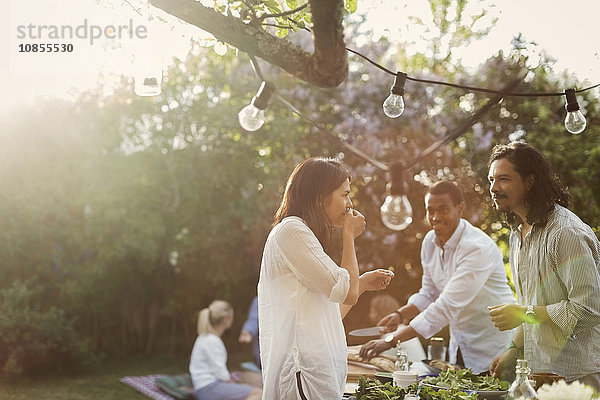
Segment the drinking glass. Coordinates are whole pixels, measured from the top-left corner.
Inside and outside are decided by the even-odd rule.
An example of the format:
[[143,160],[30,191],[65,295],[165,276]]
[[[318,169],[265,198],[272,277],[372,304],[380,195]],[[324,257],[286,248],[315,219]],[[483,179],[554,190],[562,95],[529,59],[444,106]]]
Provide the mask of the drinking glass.
[[439,337],[432,337],[430,340],[430,344],[428,345],[427,350],[428,359],[431,360],[436,359],[444,361],[446,360],[447,347],[444,344],[444,339]]

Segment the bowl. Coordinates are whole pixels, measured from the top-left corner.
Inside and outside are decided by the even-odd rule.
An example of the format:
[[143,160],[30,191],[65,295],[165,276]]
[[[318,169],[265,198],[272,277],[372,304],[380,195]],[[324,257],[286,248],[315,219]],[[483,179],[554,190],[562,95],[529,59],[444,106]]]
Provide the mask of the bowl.
[[418,374],[408,371],[394,371],[392,374],[394,384],[401,387],[405,387],[409,386],[414,383],[417,382]]
[[376,372],[374,375],[376,379],[377,379],[382,383],[393,382],[393,377],[391,372]]
[[564,380],[565,378],[559,375],[554,373],[544,372],[534,373],[529,375],[529,379],[535,381],[534,389],[537,391],[543,384],[547,384],[551,385],[551,384],[560,380]]
[[[463,389],[459,389],[469,394],[476,393],[479,399],[484,400],[498,400],[503,399],[507,392],[508,391],[485,391],[481,390]],[[448,390],[448,388],[443,387],[430,384],[423,383],[424,386],[428,386],[433,388],[437,391],[442,389],[444,390]]]

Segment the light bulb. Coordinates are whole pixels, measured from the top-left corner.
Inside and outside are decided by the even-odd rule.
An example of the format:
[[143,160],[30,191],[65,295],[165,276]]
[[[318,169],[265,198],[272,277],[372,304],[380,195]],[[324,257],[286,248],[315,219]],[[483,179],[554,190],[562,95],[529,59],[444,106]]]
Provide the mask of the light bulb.
[[566,107],[567,113],[564,123],[567,131],[573,134],[579,134],[585,129],[586,125],[586,120],[581,111],[579,105],[577,101],[575,89],[565,89],[565,94],[567,101]]
[[213,46],[213,51],[214,49],[215,53],[221,56],[223,56],[227,53],[228,49],[227,45],[224,43],[219,41]]
[[402,230],[408,227],[412,222],[412,208],[406,195],[388,195],[385,200],[380,209],[383,224],[388,228],[394,230]]
[[581,111],[577,110],[573,111],[567,113],[564,123],[567,131],[573,134],[579,134],[585,129],[586,125],[586,120]]
[[405,107],[403,97],[400,95],[396,95],[392,93],[386,98],[383,104],[383,108],[384,112],[388,117],[392,118],[396,118],[400,116],[403,112]]
[[247,131],[255,131],[259,129],[263,126],[265,114],[264,111],[258,108],[252,104],[250,104],[245,107],[238,113],[238,117],[241,127]]
[[270,99],[275,90],[275,85],[272,83],[267,81],[263,81],[256,95],[252,99],[251,103],[242,109],[238,114],[239,124],[247,131],[255,131],[259,129],[264,125],[265,115],[264,111],[267,107]]
[[136,51],[135,58],[134,90],[137,96],[155,96],[161,94],[162,74],[162,55],[149,45],[143,45]]
[[403,96],[404,92],[404,86],[407,76],[404,72],[397,72],[394,83],[390,89],[390,94],[383,103],[383,108],[384,112],[388,117],[392,118],[396,118],[400,116],[404,111],[405,107]]

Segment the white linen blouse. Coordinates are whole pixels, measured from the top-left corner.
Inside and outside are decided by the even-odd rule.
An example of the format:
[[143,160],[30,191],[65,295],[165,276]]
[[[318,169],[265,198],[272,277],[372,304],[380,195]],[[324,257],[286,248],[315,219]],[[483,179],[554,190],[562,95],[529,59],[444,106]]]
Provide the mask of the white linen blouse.
[[230,374],[226,366],[227,358],[227,352],[224,344],[221,338],[211,333],[200,335],[196,338],[192,352],[189,367],[190,373],[195,390],[202,388],[218,380],[223,381],[230,381]]
[[258,286],[259,333],[263,380],[263,400],[283,400],[300,399],[295,375],[300,372],[303,392],[308,399],[338,400],[342,398],[347,374],[347,345],[339,305],[347,296],[350,285],[350,277],[347,270],[338,266],[326,253],[315,235],[300,217],[286,217],[272,229],[265,244]]

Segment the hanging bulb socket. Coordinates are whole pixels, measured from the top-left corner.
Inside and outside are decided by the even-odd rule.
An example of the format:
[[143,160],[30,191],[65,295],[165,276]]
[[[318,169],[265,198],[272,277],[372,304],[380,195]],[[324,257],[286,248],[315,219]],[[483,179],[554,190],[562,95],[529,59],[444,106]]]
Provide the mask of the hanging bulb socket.
[[565,118],[564,124],[568,132],[573,134],[577,134],[582,133],[586,126],[586,120],[583,114],[580,110],[580,107],[577,101],[575,89],[566,89],[565,92],[567,103],[565,107],[567,111],[567,114]]
[[261,128],[265,121],[265,111],[274,92],[276,88],[274,84],[267,81],[263,81],[256,95],[252,98],[251,103],[238,112],[238,119],[241,127],[247,131],[253,132]]
[[394,83],[390,90],[390,93],[401,96],[405,93],[405,89],[404,88],[407,77],[407,74],[402,72],[398,71],[395,78]]
[[575,89],[566,89],[565,92],[567,103],[565,107],[567,111],[567,112],[571,112],[580,110],[580,106],[579,105],[576,97],[576,93]]
[[396,196],[406,195],[409,191],[408,183],[407,181],[405,165],[401,162],[391,164],[389,173],[390,173],[389,195]]
[[265,110],[268,106],[270,100],[272,96],[275,91],[276,87],[272,82],[267,81],[263,81],[256,95],[252,99],[251,104],[260,110]]
[[405,91],[404,86],[407,76],[404,72],[397,72],[394,82],[393,86],[391,87],[389,96],[385,100],[382,105],[385,115],[391,118],[397,118],[404,112],[405,106],[404,102],[403,95]]

